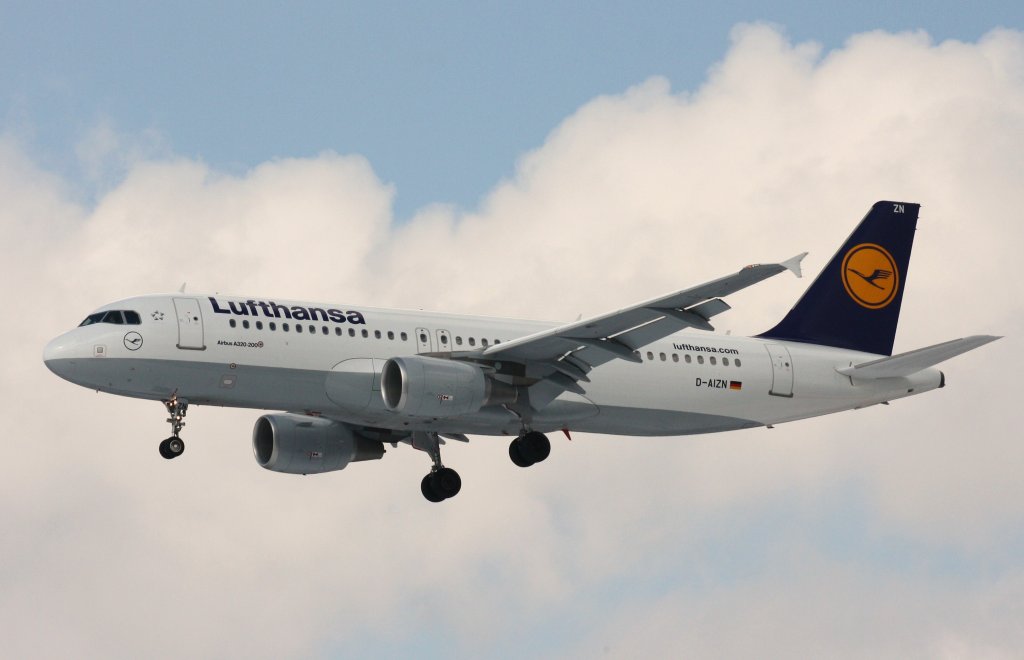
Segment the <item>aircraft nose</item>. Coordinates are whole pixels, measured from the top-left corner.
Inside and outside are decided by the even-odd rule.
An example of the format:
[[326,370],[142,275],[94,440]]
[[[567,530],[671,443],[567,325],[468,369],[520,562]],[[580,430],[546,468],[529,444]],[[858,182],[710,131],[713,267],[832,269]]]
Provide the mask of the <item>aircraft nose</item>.
[[68,370],[68,359],[72,357],[70,353],[71,346],[66,334],[52,340],[44,347],[43,354],[43,360],[46,366],[54,373],[59,376],[64,377]]
[[47,367],[53,371],[54,369],[53,365],[60,355],[61,349],[59,338],[49,341],[43,351],[43,360]]

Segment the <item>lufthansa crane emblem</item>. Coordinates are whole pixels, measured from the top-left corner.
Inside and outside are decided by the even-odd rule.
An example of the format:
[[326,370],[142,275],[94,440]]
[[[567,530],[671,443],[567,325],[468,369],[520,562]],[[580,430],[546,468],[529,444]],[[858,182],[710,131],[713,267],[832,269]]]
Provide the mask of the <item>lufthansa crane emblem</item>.
[[841,276],[845,290],[857,304],[870,309],[881,309],[889,305],[896,296],[900,284],[898,268],[892,255],[884,248],[876,244],[864,243],[851,248],[843,259]]
[[139,332],[132,331],[125,334],[123,341],[125,348],[131,351],[135,351],[142,347],[143,343],[143,338]]

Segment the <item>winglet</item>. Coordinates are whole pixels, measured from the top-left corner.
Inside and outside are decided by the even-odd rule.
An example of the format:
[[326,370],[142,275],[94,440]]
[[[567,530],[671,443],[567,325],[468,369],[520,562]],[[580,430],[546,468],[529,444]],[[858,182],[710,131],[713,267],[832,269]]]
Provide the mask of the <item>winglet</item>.
[[808,252],[804,252],[780,263],[780,265],[793,273],[797,278],[802,278],[801,263],[803,259],[807,256]]

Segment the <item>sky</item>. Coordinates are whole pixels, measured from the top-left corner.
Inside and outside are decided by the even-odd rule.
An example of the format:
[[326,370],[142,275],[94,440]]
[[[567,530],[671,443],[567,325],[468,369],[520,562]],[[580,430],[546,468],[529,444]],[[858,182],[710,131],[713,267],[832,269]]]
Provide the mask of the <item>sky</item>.
[[[521,3],[514,11],[496,5],[310,4],[284,6],[32,3],[0,7],[0,250],[8,307],[0,332],[7,457],[0,465],[0,630],[11,657],[867,657],[1011,658],[1024,646],[1024,449],[1016,436],[1024,291],[1017,277],[1024,156],[1024,30],[1021,7],[999,4],[734,5]],[[249,443],[256,412],[197,407],[188,412],[185,456],[169,464],[156,451],[167,430],[162,406],[85,391],[51,375],[39,359],[43,345],[105,302],[146,292],[192,290],[558,320],[596,313],[807,250],[804,273],[816,274],[873,202],[883,198],[923,204],[896,345],[897,352],[975,333],[1006,338],[945,364],[946,389],[876,407],[764,429],[686,438],[631,438],[582,434],[554,439],[551,458],[525,471],[509,463],[505,441],[480,436],[444,452],[465,483],[458,498],[433,506],[418,493],[429,460],[407,446],[388,451],[382,461],[308,478],[274,474],[255,465]],[[729,298],[733,310],[715,319],[719,331],[753,335],[779,320],[811,280],[780,276]]]

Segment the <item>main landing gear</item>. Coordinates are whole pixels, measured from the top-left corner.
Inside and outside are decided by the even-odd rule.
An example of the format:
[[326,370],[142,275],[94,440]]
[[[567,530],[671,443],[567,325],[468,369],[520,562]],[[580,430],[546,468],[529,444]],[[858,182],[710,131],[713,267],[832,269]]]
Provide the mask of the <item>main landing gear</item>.
[[436,503],[455,496],[461,489],[461,479],[458,473],[453,469],[443,466],[440,456],[440,439],[437,433],[421,432],[413,433],[412,446],[426,452],[431,458],[433,465],[430,472],[423,479],[421,483],[421,492],[428,501]]
[[543,461],[550,455],[551,447],[550,442],[544,434],[536,431],[525,431],[521,435],[511,442],[509,446],[509,456],[514,464],[524,468]]
[[185,424],[183,420],[187,412],[188,402],[173,396],[171,399],[163,402],[169,414],[167,421],[171,426],[173,435],[159,444],[160,455],[167,459],[172,459],[181,455],[185,448],[184,443],[179,436],[181,430]]

